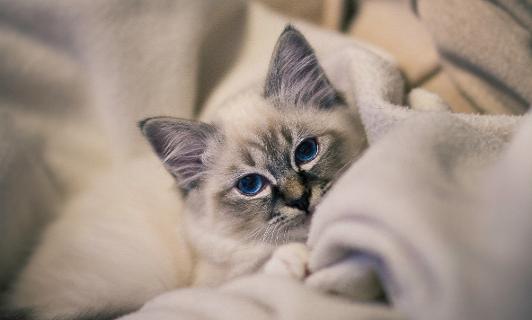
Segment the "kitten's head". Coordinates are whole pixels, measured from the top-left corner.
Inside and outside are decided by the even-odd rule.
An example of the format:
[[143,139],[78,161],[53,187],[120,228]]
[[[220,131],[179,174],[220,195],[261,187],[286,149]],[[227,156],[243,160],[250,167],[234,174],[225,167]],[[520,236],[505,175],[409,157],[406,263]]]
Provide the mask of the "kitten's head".
[[359,120],[347,107],[320,67],[313,51],[303,36],[289,25],[282,33],[275,48],[265,83],[260,90],[250,90],[241,94],[220,108],[215,122],[210,124],[189,120],[161,117],[148,119],[140,123],[142,130],[170,173],[174,176],[188,200],[188,207],[197,222],[206,225],[211,232],[217,232],[240,240],[276,243],[305,239],[311,217],[316,205],[335,179],[359,154],[365,145],[365,140]]

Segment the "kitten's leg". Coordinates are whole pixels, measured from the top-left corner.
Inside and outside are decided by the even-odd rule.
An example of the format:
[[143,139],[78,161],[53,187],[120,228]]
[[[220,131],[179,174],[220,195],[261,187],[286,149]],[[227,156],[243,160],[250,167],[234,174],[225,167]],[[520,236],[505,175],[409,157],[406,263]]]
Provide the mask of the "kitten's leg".
[[263,267],[263,272],[267,274],[285,276],[299,280],[303,280],[307,274],[307,269],[309,254],[309,249],[304,243],[290,243],[279,247],[275,251],[272,256]]
[[450,107],[449,107],[441,97],[431,92],[421,88],[416,88],[411,91],[408,95],[408,103],[412,109],[420,111],[451,111]]
[[365,301],[374,300],[382,296],[383,292],[376,274],[373,270],[373,265],[370,261],[360,257],[346,259],[338,263],[309,275],[308,265],[309,255],[309,248],[305,245],[301,243],[290,243],[277,248],[263,268],[263,272],[270,275],[286,276],[298,280],[304,281],[306,285],[320,291],[339,295],[353,299]]

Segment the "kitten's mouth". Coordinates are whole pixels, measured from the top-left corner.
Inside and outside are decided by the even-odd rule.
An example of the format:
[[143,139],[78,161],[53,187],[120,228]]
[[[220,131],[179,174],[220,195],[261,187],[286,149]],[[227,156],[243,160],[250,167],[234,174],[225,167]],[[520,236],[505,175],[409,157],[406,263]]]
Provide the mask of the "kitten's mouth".
[[314,211],[314,208],[309,208],[309,209],[305,211],[301,211],[300,215],[292,219],[287,225],[287,230],[295,229],[303,227],[306,228],[310,225]]
[[311,205],[307,209],[303,210],[300,209],[297,215],[288,220],[283,219],[282,226],[277,230],[283,234],[283,239],[275,240],[283,243],[293,241],[305,241],[307,238],[308,232],[316,207],[321,201],[324,195],[329,191],[333,184],[331,180],[318,192],[315,193],[315,199],[311,200]]
[[328,181],[330,182],[326,183],[324,187],[320,190],[318,194],[317,199],[314,200],[310,206],[305,212],[307,219],[311,219],[315,210],[317,206],[322,200],[324,196],[331,188],[333,184],[333,181]]

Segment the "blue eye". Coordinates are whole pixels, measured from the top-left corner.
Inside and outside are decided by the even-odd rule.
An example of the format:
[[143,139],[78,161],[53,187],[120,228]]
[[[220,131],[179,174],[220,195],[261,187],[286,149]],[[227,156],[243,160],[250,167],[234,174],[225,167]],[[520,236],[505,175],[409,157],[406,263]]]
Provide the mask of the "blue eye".
[[249,174],[239,179],[236,186],[239,191],[243,194],[247,196],[253,196],[259,193],[263,189],[266,184],[266,179],[258,174]]
[[295,161],[297,165],[303,164],[311,161],[316,158],[319,150],[317,142],[315,138],[307,138],[300,143],[297,147],[295,151]]

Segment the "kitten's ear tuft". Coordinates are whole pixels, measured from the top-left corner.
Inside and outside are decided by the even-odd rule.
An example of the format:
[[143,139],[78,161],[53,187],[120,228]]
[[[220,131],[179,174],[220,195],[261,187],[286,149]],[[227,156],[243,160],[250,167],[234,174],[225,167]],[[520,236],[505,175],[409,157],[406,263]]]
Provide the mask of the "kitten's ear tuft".
[[209,140],[214,137],[216,130],[214,126],[197,121],[166,117],[158,117],[154,118],[149,118],[139,122],[139,127],[166,168],[176,179],[180,187],[186,192],[196,186],[205,170],[203,155],[206,150]]
[[328,108],[336,104],[342,103],[342,100],[327,78],[316,57],[314,51],[301,33],[291,25],[287,25],[277,41],[271,60],[264,90],[264,96],[278,105],[292,105],[299,106],[312,105],[324,108]]

